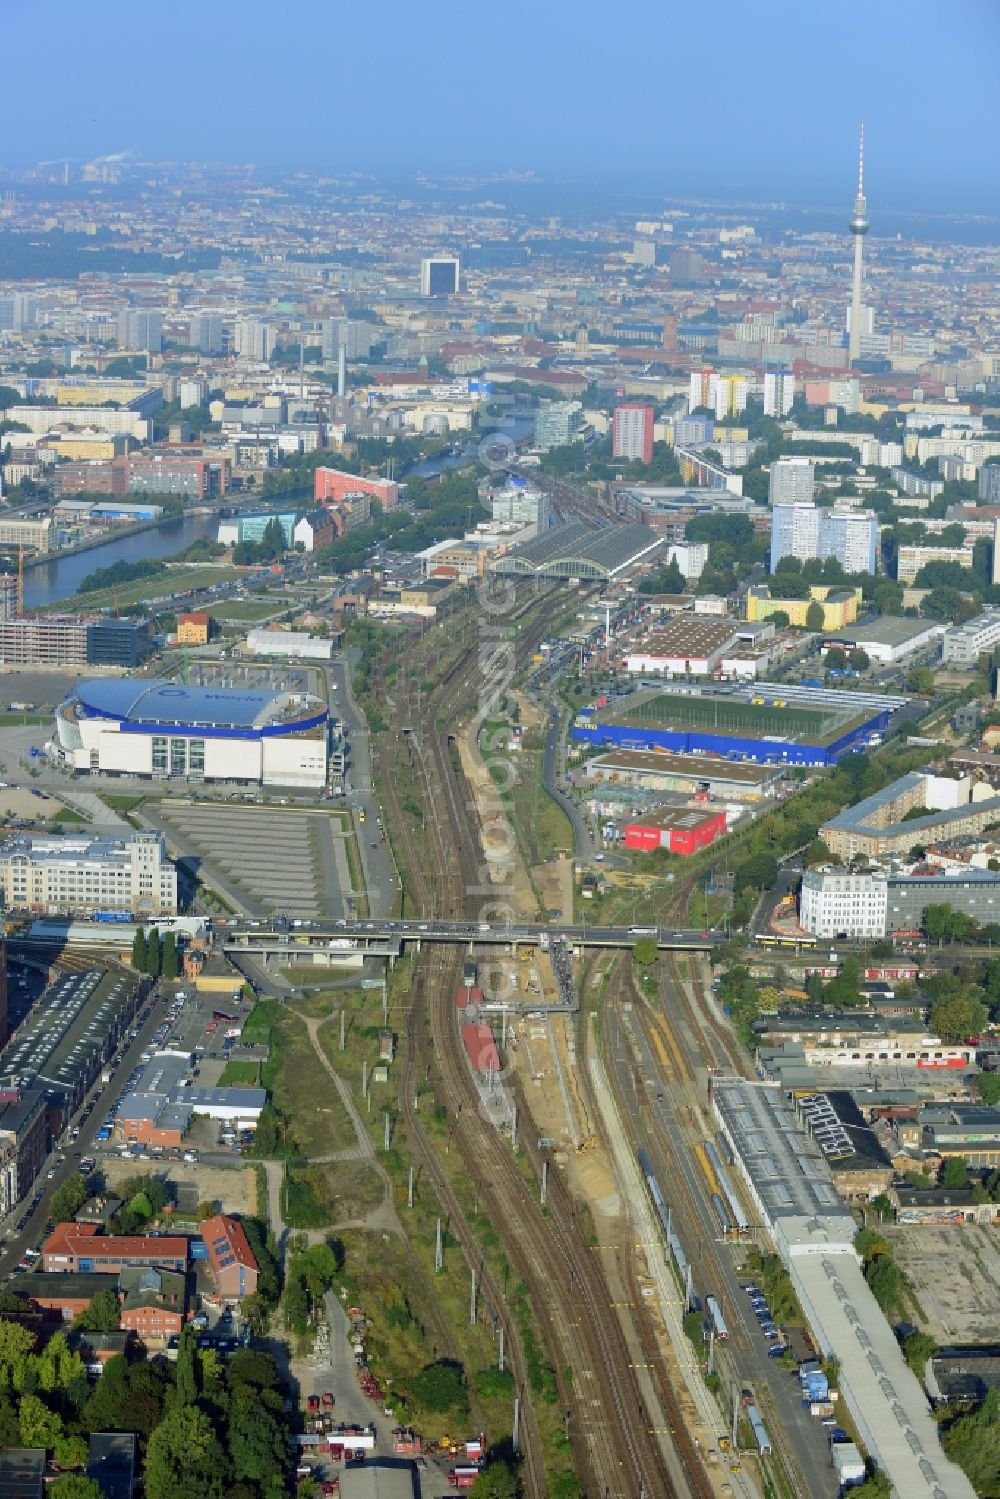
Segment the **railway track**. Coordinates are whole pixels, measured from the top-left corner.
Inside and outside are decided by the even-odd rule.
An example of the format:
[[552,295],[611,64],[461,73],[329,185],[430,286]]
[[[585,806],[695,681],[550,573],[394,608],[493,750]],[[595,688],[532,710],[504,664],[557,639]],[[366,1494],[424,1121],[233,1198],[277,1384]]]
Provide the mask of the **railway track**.
[[505,1356],[521,1399],[520,1447],[523,1462],[522,1475],[528,1499],[545,1499],[547,1491],[543,1447],[531,1398],[525,1398],[529,1388],[526,1361],[516,1321],[475,1236],[465,1221],[461,1206],[425,1132],[417,1110],[417,1078],[428,1061],[425,1020],[428,986],[443,982],[441,953],[430,955],[415,977],[406,1016],[406,1048],[399,1086],[399,1104],[406,1123],[410,1148],[448,1219],[450,1232],[458,1239],[469,1264],[476,1267],[481,1293],[504,1328]]
[[[534,1302],[552,1352],[561,1396],[573,1413],[572,1438],[581,1472],[590,1471],[593,1495],[672,1495],[675,1491],[659,1448],[648,1439],[654,1420],[646,1411],[622,1329],[609,1302],[605,1280],[558,1170],[548,1172],[548,1209],[545,1213],[494,1126],[479,1115],[479,1097],[455,1022],[453,986],[441,985],[429,1002],[431,1031],[442,1078],[443,1094],[459,1112],[454,1138],[471,1172],[488,1191],[491,1213],[521,1278],[538,1288]],[[527,1141],[526,1156],[540,1179],[542,1162],[537,1146]],[[573,1378],[567,1382],[561,1371],[570,1368]]]
[[[678,1117],[676,1131],[667,1128],[658,1110],[651,1110],[645,1115],[647,1128],[661,1155],[669,1163],[670,1198],[679,1212],[678,1221],[688,1225],[687,1239],[697,1243],[702,1292],[711,1284],[717,1293],[724,1282],[718,1240],[719,1230],[704,1192],[696,1191],[690,1180],[691,1158],[682,1150],[686,1124]],[[689,1138],[702,1138],[704,1129],[691,1127],[700,1104],[691,1057],[685,1049],[679,1030],[673,1034],[663,1018],[655,1014],[633,989],[632,1021],[640,1028],[652,1049],[674,1074],[670,1080],[679,1092],[675,1115],[686,1114]],[[808,1499],[808,1489],[801,1476],[798,1462],[769,1393],[763,1397],[773,1449],[783,1465],[788,1486],[799,1499]],[[740,1362],[745,1370],[755,1362],[755,1352],[740,1309],[724,1305],[729,1330],[728,1355],[733,1361],[735,1382]],[[675,991],[683,994],[674,959],[664,960],[673,973]],[[684,1001],[693,1022],[690,1004]]]
[[[407,1067],[400,1088],[401,1107],[418,1157],[471,1263],[482,1263],[476,1240],[417,1117],[414,1082],[432,1047],[439,1072],[437,1095],[457,1120],[452,1137],[473,1180],[478,1182],[517,1275],[530,1290],[554,1370],[559,1395],[570,1418],[570,1440],[578,1473],[588,1476],[587,1493],[595,1499],[667,1499],[676,1492],[661,1449],[649,1434],[665,1417],[646,1410],[621,1323],[610,1303],[605,1278],[564,1182],[555,1170],[548,1173],[549,1207],[545,1212],[494,1125],[479,1114],[481,1101],[456,1022],[454,992],[458,982],[458,956],[420,960],[407,1013]],[[479,827],[461,771],[453,756],[450,727],[490,684],[473,643],[459,652],[430,693],[421,693],[414,712],[412,702],[386,702],[394,734],[383,736],[379,767],[381,795],[409,876],[408,897],[426,914],[466,915],[473,890],[481,885]],[[531,618],[540,602],[534,595],[507,616],[504,623],[516,631],[518,652],[528,652],[545,633],[545,616]],[[494,1281],[482,1288],[502,1316],[518,1383],[525,1391],[522,1416],[530,1412],[525,1363],[515,1324]],[[413,776],[414,793],[425,809],[422,837],[406,815],[399,784],[404,772]],[[523,1426],[529,1492],[546,1494],[545,1476],[527,1428]],[[540,1178],[543,1161],[530,1141],[525,1154]]]

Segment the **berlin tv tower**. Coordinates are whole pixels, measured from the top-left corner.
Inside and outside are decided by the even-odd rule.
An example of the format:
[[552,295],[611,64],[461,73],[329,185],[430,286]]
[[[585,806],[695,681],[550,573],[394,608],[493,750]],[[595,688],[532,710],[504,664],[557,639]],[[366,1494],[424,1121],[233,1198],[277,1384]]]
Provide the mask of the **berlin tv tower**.
[[869,230],[869,225],[863,179],[864,163],[864,127],[862,122],[860,131],[858,187],[853,216],[848,227],[854,238],[854,257],[849,335],[849,362],[853,364],[859,356],[862,321],[862,250],[863,238]]

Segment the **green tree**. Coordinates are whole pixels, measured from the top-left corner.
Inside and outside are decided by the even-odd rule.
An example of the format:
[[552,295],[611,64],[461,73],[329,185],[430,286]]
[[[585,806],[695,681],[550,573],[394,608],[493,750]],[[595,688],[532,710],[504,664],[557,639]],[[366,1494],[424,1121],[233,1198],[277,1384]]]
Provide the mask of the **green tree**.
[[990,1389],[977,1410],[961,1415],[943,1425],[942,1442],[948,1456],[961,1467],[978,1493],[983,1495],[994,1496],[1000,1493],[1000,1391]]
[[147,955],[145,972],[154,980],[159,978],[161,970],[161,949],[158,929],[152,928],[148,934],[147,943]]
[[827,670],[834,671],[842,671],[847,668],[848,660],[847,652],[840,647],[831,647],[824,655],[824,664]]
[[96,1480],[79,1474],[66,1474],[55,1480],[51,1485],[46,1487],[45,1493],[52,1499],[102,1499],[103,1491]]
[[174,1400],[178,1407],[193,1406],[197,1400],[199,1391],[196,1336],[191,1325],[187,1324],[183,1329],[179,1338],[177,1360],[175,1369]]
[[806,612],[805,623],[808,630],[818,632],[823,629],[825,616],[822,604],[817,600],[812,600]]
[[470,1492],[473,1499],[517,1499],[518,1489],[517,1474],[504,1462],[492,1462],[477,1477]]
[[147,969],[147,948],[145,932],[142,926],[137,926],[132,945],[132,966],[140,973],[145,973]]
[[74,1322],[74,1327],[83,1330],[103,1333],[117,1331],[120,1321],[120,1307],[116,1291],[108,1289],[96,1292],[87,1308],[79,1313]]
[[48,1341],[37,1358],[37,1367],[38,1388],[44,1393],[62,1393],[87,1375],[80,1354],[70,1350],[64,1332],[57,1332]]
[[772,888],[777,878],[778,869],[777,861],[773,855],[763,852],[752,856],[737,867],[735,874],[735,889],[737,894],[745,888],[761,890]]
[[72,1221],[89,1198],[90,1192],[85,1180],[78,1174],[70,1177],[61,1185],[53,1195],[50,1206],[51,1217],[57,1222]]
[[851,1499],[891,1499],[892,1487],[888,1476],[880,1470],[876,1470],[861,1484],[850,1488]]
[[639,967],[649,967],[656,963],[659,954],[656,939],[650,936],[639,939],[633,946],[633,960]]
[[168,981],[176,979],[178,975],[178,958],[175,935],[173,931],[168,931],[163,944],[161,962],[161,969],[163,978]]
[[899,1309],[902,1299],[904,1280],[902,1273],[890,1254],[875,1255],[865,1266],[865,1275],[872,1293],[884,1314],[888,1317]]
[[18,1408],[21,1440],[22,1446],[51,1449],[63,1434],[63,1423],[61,1417],[47,1406],[44,1401],[34,1394],[26,1394],[21,1397]]
[[979,1000],[977,990],[969,989],[939,998],[932,1004],[929,1015],[930,1030],[945,1040],[953,1043],[961,1041],[968,1037],[981,1035],[986,1023],[987,1015],[986,1006]]
[[968,1162],[962,1157],[950,1157],[943,1164],[939,1180],[942,1187],[953,1190],[967,1189],[969,1183]]
[[937,1344],[929,1334],[915,1329],[903,1338],[901,1346],[906,1362],[917,1377],[923,1379],[926,1365],[929,1359],[937,1353]]
[[920,696],[932,696],[934,691],[934,673],[930,668],[921,666],[912,668],[906,677],[906,686],[908,691]]
[[281,1476],[289,1462],[289,1446],[286,1431],[278,1416],[261,1403],[258,1392],[245,1388],[233,1396],[229,1409],[228,1442],[233,1471],[237,1479],[250,1479],[263,1483],[272,1478]]
[[861,672],[868,670],[871,664],[868,654],[863,649],[855,647],[848,654],[848,663],[852,669]]
[[1000,1102],[1000,1074],[994,1073],[979,1073],[976,1079],[977,1089],[983,1102],[989,1105],[994,1106]]
[[0,1320],[0,1385],[10,1385],[13,1381],[13,1370],[24,1362],[33,1352],[35,1344],[35,1335],[31,1330],[19,1324],[5,1320]]
[[85,1438],[78,1433],[65,1434],[56,1440],[54,1448],[54,1460],[60,1469],[81,1469],[86,1465],[88,1458],[88,1444]]
[[464,1411],[467,1407],[467,1397],[463,1372],[460,1365],[450,1360],[441,1360],[424,1367],[411,1381],[410,1390],[413,1399],[426,1410],[442,1414],[451,1411]]
[[147,1447],[145,1467],[145,1488],[147,1499],[222,1499],[226,1489],[227,1467],[224,1451],[216,1437],[209,1417],[193,1405],[181,1404],[167,1413],[151,1435]]

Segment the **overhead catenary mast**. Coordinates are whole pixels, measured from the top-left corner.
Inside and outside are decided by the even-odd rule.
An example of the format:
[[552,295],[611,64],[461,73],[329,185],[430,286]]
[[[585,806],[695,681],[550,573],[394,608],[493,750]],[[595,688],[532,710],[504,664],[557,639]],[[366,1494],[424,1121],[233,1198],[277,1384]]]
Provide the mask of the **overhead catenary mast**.
[[860,129],[858,186],[853,215],[849,225],[850,232],[854,238],[854,255],[849,330],[849,362],[853,364],[859,358],[863,307],[862,296],[863,256],[862,250],[863,240],[870,227],[867,215],[867,204],[864,192],[864,126],[862,122]]

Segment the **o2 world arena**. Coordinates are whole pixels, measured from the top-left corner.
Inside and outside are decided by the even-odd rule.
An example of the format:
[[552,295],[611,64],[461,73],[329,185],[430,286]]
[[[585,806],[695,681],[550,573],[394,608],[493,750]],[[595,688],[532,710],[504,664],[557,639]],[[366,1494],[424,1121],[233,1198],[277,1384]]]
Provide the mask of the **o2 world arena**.
[[179,777],[210,781],[226,780],[294,787],[323,787],[327,781],[328,711],[324,701],[306,693],[194,687],[172,682],[116,679],[82,681],[56,709],[52,752],[65,765],[76,772],[96,772],[164,780]]

